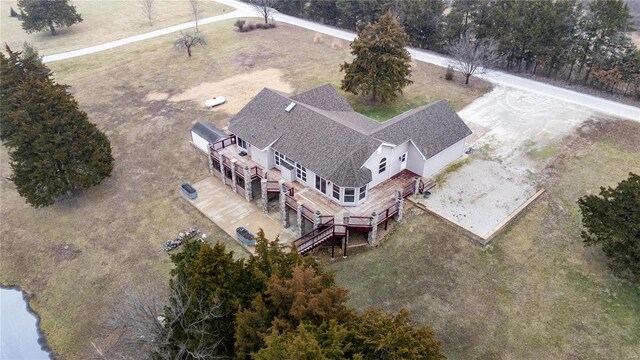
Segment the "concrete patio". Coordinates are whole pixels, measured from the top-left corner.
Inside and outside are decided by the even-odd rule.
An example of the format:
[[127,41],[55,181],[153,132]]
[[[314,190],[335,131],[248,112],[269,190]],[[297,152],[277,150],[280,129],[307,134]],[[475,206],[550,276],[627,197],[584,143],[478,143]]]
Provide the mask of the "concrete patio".
[[[281,242],[288,243],[295,238],[294,232],[283,229],[281,222],[270,214],[264,214],[256,203],[257,200],[248,202],[232,191],[230,187],[224,185],[219,179],[212,176],[208,176],[204,179],[191,185],[198,191],[198,197],[193,200],[187,200],[202,213],[236,240],[236,228],[241,226],[256,234],[260,228],[264,231],[267,238],[272,240],[279,236]],[[251,247],[244,246],[251,252]]]

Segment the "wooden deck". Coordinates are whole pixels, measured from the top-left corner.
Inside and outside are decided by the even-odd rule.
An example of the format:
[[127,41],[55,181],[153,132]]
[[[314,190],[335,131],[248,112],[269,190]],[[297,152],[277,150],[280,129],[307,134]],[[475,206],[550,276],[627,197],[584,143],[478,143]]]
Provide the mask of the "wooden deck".
[[[297,203],[302,204],[310,208],[314,211],[319,210],[322,215],[330,215],[347,214],[357,216],[369,216],[374,211],[379,212],[385,209],[395,201],[397,192],[404,188],[415,181],[416,174],[408,170],[404,170],[391,178],[369,190],[367,200],[363,203],[356,206],[342,206],[334,202],[327,196],[315,190],[312,185],[308,186],[296,181],[287,184],[294,188],[294,198]],[[253,161],[249,155],[241,156],[239,154],[243,149],[239,148],[236,144],[233,144],[217,151],[230,159],[235,159],[237,164],[243,167],[248,165],[250,169],[256,166],[262,169],[260,165]],[[282,179],[280,171],[276,169],[271,169],[267,171],[267,179],[270,181],[278,181]]]
[[[414,183],[416,174],[408,170],[404,170],[392,178],[380,184],[369,190],[367,200],[363,203],[356,206],[342,206],[334,202],[327,196],[317,191],[313,188],[306,186],[298,182],[293,182],[294,192],[294,198],[298,203],[302,203],[314,210],[319,210],[322,215],[332,215],[345,214],[357,216],[369,216],[374,211],[379,213],[396,201],[397,193],[406,186]],[[268,172],[269,180],[277,180],[281,179],[280,172],[272,169]]]

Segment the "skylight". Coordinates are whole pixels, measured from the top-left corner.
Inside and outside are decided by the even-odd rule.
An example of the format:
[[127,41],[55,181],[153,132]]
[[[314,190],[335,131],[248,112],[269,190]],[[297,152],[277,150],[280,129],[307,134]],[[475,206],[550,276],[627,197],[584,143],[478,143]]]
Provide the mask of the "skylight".
[[294,102],[290,102],[292,103],[289,103],[285,109],[285,112],[291,112],[296,105],[296,103]]

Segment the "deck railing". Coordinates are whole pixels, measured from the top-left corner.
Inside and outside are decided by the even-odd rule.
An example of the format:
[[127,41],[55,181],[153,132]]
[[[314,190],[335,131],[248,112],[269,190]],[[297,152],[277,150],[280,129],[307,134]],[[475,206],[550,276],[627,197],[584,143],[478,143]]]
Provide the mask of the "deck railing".
[[414,182],[411,182],[404,187],[402,193],[403,198],[407,198],[406,197],[414,194]]
[[285,205],[294,211],[297,211],[297,208],[298,204],[294,198],[288,194],[286,194],[285,197]]
[[220,140],[216,142],[211,145],[214,150],[219,150],[231,145],[236,144],[236,139],[235,135],[230,135],[230,137],[225,139]]
[[237,163],[235,163],[234,166],[234,171],[235,171],[237,175],[244,177],[244,171],[242,166]]
[[259,177],[257,178],[262,178],[263,175],[262,168],[257,165],[254,165],[254,166],[250,168],[250,175],[252,178]]
[[350,229],[351,228],[352,228],[360,230],[366,230],[371,228],[372,226],[372,217],[368,216],[349,216],[346,223]]
[[302,205],[302,216],[308,220],[312,222],[314,222],[315,218],[315,214],[314,210],[303,204]]
[[280,193],[280,186],[278,181],[267,181],[267,193]]
[[303,254],[308,252],[317,247],[321,245],[325,242],[336,237],[335,228],[332,220],[330,220],[321,227],[317,228],[301,237],[293,242],[296,246],[298,253]]
[[332,215],[321,215],[320,218],[320,224],[323,225],[331,223],[333,223],[334,219],[334,216]]
[[378,225],[386,221],[397,214],[399,209],[399,205],[398,202],[393,202],[392,204],[383,210],[379,213],[378,221]]

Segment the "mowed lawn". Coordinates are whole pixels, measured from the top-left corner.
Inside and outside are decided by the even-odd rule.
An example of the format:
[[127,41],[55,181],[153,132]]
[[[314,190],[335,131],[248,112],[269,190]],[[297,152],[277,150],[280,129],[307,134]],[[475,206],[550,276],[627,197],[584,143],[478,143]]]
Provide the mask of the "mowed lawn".
[[583,247],[579,234],[581,222],[576,200],[587,193],[597,193],[601,185],[614,186],[631,172],[640,173],[640,123],[619,121],[587,125],[566,141],[543,175],[541,182],[547,192],[486,249],[473,244],[449,225],[414,208],[404,223],[375,250],[363,252],[331,266],[337,273],[338,283],[350,290],[350,304],[358,308],[376,306],[391,310],[409,308],[417,322],[431,324],[442,342],[445,354],[453,359],[640,359],[640,285],[631,285],[612,276],[605,264],[606,259],[600,249]]
[[[275,29],[241,34],[234,31],[232,21],[201,27],[209,45],[195,48],[193,58],[171,46],[176,35],[162,37],[93,55],[50,64],[58,82],[69,84],[80,106],[110,139],[115,159],[113,175],[101,184],[73,198],[47,208],[35,209],[26,205],[6,178],[10,175],[6,149],[2,149],[0,192],[1,241],[0,282],[4,285],[18,284],[33,295],[32,305],[42,317],[42,325],[53,348],[64,359],[81,359],[96,355],[94,347],[104,350],[113,339],[106,336],[104,326],[127,286],[167,285],[171,265],[168,256],[159,248],[163,241],[175,237],[179,231],[192,226],[200,227],[211,239],[223,241],[241,255],[242,251],[235,242],[181,198],[177,187],[184,181],[196,181],[208,175],[205,157],[191,147],[189,129],[195,121],[206,120],[224,127],[230,114],[221,107],[211,111],[202,107],[203,99],[197,103],[190,101],[173,102],[150,94],[179,94],[204,82],[216,82],[244,74],[239,89],[271,86],[268,80],[245,75],[268,69],[280,72],[282,80],[301,91],[326,83],[339,84],[338,64],[350,58],[346,41],[332,47],[333,40],[325,38],[324,43],[313,43],[314,33],[291,26],[282,25]],[[443,80],[444,69],[427,65],[417,65],[413,84],[394,106],[413,101],[421,104],[445,97],[458,110],[489,89],[489,85],[479,81],[472,88]],[[235,93],[224,93],[231,101]],[[239,197],[229,201],[244,201]]]
[[[70,27],[57,29],[59,34],[53,37],[49,31],[27,34],[21,26],[22,22],[9,16],[11,7],[18,13],[17,0],[0,0],[0,39],[4,48],[5,41],[14,50],[22,50],[22,44],[26,41],[36,46],[39,50],[40,55],[51,55],[62,52],[100,44],[186,22],[193,21],[189,0],[155,0],[154,5],[154,14],[150,23],[139,1],[133,0],[76,0],[71,2],[82,17],[83,21]],[[233,9],[213,1],[200,1],[201,13],[200,18],[211,17],[233,11]]]

